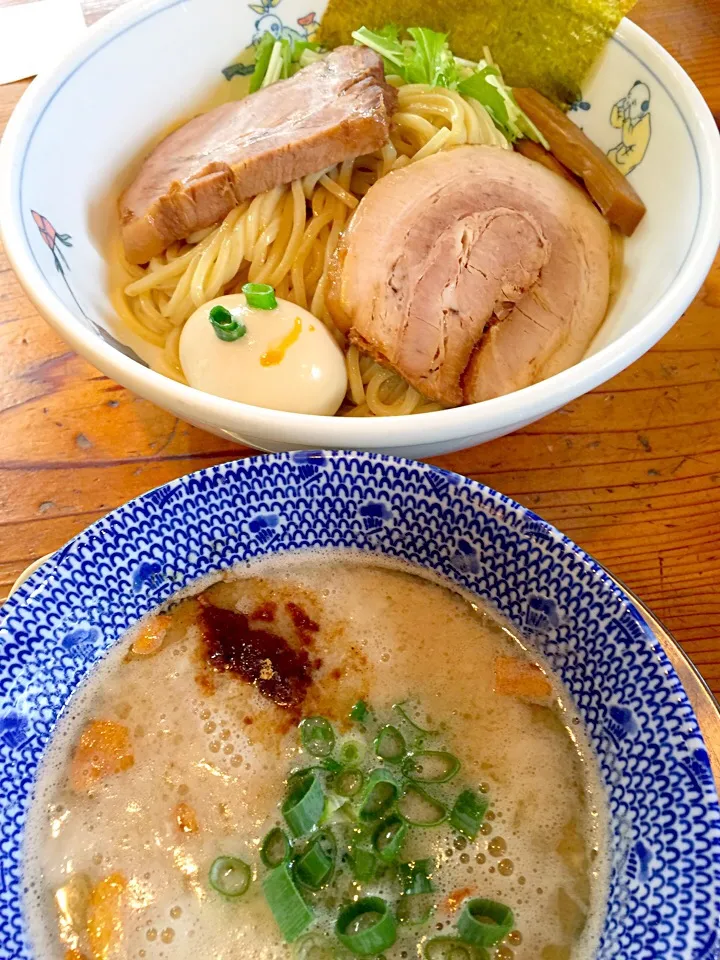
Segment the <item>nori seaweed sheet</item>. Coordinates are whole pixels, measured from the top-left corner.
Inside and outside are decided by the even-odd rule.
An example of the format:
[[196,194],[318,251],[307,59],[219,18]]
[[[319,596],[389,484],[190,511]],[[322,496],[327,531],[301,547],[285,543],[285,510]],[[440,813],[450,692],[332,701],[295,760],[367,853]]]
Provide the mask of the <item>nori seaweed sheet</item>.
[[507,83],[513,86],[530,86],[561,104],[570,104],[580,98],[582,81],[621,20],[634,5],[635,0],[430,0],[329,0],[317,37],[323,45],[330,47],[352,42],[351,32],[361,26],[377,29],[389,23],[405,26],[422,26],[448,33],[451,49],[458,56],[473,60],[482,58],[484,45],[488,46]]

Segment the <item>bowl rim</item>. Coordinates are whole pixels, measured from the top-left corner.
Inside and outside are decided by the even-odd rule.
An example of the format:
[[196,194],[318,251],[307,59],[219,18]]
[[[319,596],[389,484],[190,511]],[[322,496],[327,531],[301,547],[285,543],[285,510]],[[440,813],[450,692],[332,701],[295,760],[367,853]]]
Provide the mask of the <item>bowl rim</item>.
[[[117,507],[72,538],[22,584],[0,611],[0,629],[12,638],[11,622],[16,610],[26,604],[31,608],[45,604],[44,587],[57,583],[59,578],[77,573],[76,565],[79,554],[86,550],[85,561],[104,549],[105,533],[113,534],[126,524],[133,525],[136,507],[158,502],[158,493],[165,493],[167,501],[183,490],[191,497],[202,493],[202,477],[220,483],[227,471],[246,471],[247,464],[263,461],[280,474],[283,463],[310,464],[317,457],[334,470],[355,462],[381,465],[385,475],[389,466],[422,475],[441,475],[472,494],[484,494],[487,499],[478,510],[499,518],[501,524],[513,527],[513,521],[542,525],[544,531],[534,536],[551,541],[545,549],[558,557],[571,555],[589,575],[587,585],[601,594],[614,596],[643,626],[642,648],[653,658],[663,677],[663,688],[672,688],[673,713],[684,713],[682,724],[686,737],[705,744],[696,713],[674,667],[642,609],[605,568],[567,536],[521,504],[481,482],[423,462],[398,456],[351,450],[318,450],[279,453],[241,458],[206,467],[160,485]],[[720,801],[714,781],[709,793],[703,793],[701,808],[713,816],[705,825],[714,829],[711,845],[714,853],[708,869],[714,880],[716,891],[720,890],[720,835],[717,831],[720,820]],[[110,649],[118,643],[126,632],[125,627],[99,658],[94,658],[81,676],[76,677],[65,704]],[[166,597],[147,596],[146,612],[168,602],[179,590],[183,593],[194,580],[172,589]],[[21,902],[15,899],[12,912],[21,918],[25,949],[29,951],[28,928]],[[313,543],[286,547],[279,554],[313,551]],[[22,795],[26,813],[33,794],[34,776]],[[712,899],[714,924],[720,919],[717,900]],[[0,800],[0,827],[9,813]],[[672,893],[664,887],[663,903],[672,903]],[[6,855],[0,851],[0,873]],[[228,566],[220,563],[215,570],[220,571]],[[697,939],[688,946],[700,947]],[[573,579],[584,580],[582,572]],[[336,547],[339,552],[346,552],[346,547]],[[20,833],[21,839],[25,826],[25,818]],[[586,709],[577,701],[581,713]],[[441,500],[449,494],[438,493]],[[162,531],[153,535],[162,538]],[[612,786],[603,781],[604,788]]]
[[[340,447],[406,446],[434,439],[455,439],[511,429],[556,409],[614,376],[653,346],[687,308],[708,273],[720,243],[720,136],[709,107],[687,73],[657,41],[630,20],[623,19],[614,36],[624,49],[641,62],[670,95],[686,125],[695,150],[700,188],[698,217],[690,247],[674,281],[642,321],[592,356],[545,380],[509,394],[478,403],[424,414],[419,421],[413,415],[383,418],[382,429],[375,424],[376,418],[330,417],[281,411],[219,398],[173,380],[137,362],[97,336],[88,336],[87,328],[51,289],[35,260],[24,227],[20,176],[36,124],[69,77],[122,33],[187,0],[132,0],[91,26],[79,44],[29,87],[12,113],[0,146],[0,232],[9,260],[25,292],[42,315],[75,351],[121,384],[163,406],[168,405],[209,425],[242,430],[259,438]],[[668,84],[660,79],[653,66],[666,73]],[[644,52],[652,67],[636,51]]]

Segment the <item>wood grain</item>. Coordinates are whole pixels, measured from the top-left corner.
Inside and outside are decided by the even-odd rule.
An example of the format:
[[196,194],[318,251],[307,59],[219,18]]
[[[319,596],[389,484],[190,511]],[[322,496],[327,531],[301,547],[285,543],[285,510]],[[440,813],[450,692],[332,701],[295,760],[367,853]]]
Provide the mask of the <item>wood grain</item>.
[[[680,322],[657,347],[615,379],[544,420],[513,435],[473,449],[440,458],[435,462],[501,489],[558,526],[625,581],[676,635],[715,693],[720,693],[720,258],[699,295]],[[115,384],[70,351],[45,324],[27,300],[0,251],[0,598],[29,561],[53,550],[110,509],[152,487],[204,466],[251,453],[192,428]],[[633,16],[681,62],[706,97],[716,117],[720,112],[720,0],[641,0]],[[27,84],[0,86],[0,131]],[[118,4],[116,0],[89,0],[83,5],[89,22]]]

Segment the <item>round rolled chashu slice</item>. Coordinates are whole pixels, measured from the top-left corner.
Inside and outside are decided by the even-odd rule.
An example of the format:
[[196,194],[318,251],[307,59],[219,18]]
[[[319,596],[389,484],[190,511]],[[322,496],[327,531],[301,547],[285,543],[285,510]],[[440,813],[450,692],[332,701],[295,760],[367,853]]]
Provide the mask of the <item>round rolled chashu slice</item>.
[[327,300],[334,320],[359,347],[395,369],[427,397],[449,405],[476,402],[504,394],[539,381],[579,361],[604,318],[609,303],[610,235],[609,225],[580,189],[541,165],[518,154],[482,146],[465,146],[431,156],[388,175],[374,184],[360,204],[338,250]]
[[[268,310],[249,307],[243,294],[221,296],[199,307],[187,321],[181,335],[179,349],[181,366],[189,384],[199,390],[225,398],[267,408],[308,414],[333,415],[343,402],[347,386],[347,375],[343,353],[323,323],[306,310],[286,300],[278,299],[276,309]],[[217,336],[210,320],[210,310],[217,305],[222,306],[246,326],[246,334],[233,341],[224,341]]]

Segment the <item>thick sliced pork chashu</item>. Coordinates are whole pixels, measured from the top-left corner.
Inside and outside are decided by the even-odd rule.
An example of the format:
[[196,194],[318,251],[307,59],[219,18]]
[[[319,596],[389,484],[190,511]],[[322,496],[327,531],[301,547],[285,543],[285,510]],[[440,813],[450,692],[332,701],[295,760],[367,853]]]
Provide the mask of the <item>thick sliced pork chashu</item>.
[[335,320],[358,346],[398,371],[424,395],[448,405],[475,402],[507,393],[542,379],[580,360],[603,319],[609,302],[610,232],[606,221],[581,191],[543,166],[520,155],[492,147],[464,146],[423,159],[381,179],[371,188],[359,206],[339,250],[327,301]]
[[119,200],[124,251],[132,263],[144,263],[173,243],[219,221],[242,200],[340,162],[379,149],[388,139],[390,118],[397,95],[385,82],[382,58],[364,46],[342,47],[286,80],[280,81],[237,101],[226,103],[191,120],[165,138],[147,157],[135,179]]

